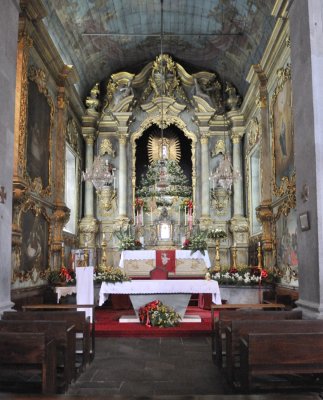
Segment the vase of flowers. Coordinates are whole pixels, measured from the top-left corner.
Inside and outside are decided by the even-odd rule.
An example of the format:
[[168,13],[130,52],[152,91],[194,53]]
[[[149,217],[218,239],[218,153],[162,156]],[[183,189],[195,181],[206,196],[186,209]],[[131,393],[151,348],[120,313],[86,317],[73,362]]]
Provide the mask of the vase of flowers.
[[154,326],[155,327],[165,328],[170,327],[176,327],[180,322],[181,318],[179,314],[172,308],[163,304],[160,300],[156,300],[147,304],[139,309],[139,315],[140,323],[150,327]]
[[141,242],[130,235],[128,235],[124,232],[120,230],[113,233],[119,240],[119,249],[120,251],[127,250],[138,250],[142,249],[142,244]]
[[197,251],[200,251],[204,256],[205,254],[205,250],[207,250],[207,244],[206,240],[207,232],[201,232],[199,233],[194,235],[190,237],[189,242],[188,248],[191,250],[191,254],[192,254]]

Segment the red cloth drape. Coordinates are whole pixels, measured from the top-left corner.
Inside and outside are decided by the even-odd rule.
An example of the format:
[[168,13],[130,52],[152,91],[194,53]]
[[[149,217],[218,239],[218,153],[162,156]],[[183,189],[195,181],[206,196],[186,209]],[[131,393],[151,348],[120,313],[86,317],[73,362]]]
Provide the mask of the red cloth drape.
[[165,269],[169,272],[175,272],[175,250],[156,250],[156,265]]

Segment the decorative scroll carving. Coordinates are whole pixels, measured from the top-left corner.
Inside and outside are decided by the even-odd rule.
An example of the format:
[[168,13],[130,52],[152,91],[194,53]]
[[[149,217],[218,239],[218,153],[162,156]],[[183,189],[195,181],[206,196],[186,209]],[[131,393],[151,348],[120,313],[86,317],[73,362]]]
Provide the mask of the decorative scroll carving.
[[113,157],[115,157],[115,150],[113,149],[111,141],[108,139],[106,138],[101,142],[99,150],[99,154],[102,156],[105,154],[110,155]]

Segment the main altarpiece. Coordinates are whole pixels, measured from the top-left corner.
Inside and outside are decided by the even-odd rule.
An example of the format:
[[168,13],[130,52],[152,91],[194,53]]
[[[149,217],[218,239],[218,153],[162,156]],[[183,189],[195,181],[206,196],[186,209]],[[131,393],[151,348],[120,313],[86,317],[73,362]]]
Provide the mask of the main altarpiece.
[[[137,74],[121,72],[112,75],[107,81],[98,83],[92,89],[86,100],[87,111],[82,120],[82,132],[86,145],[86,158],[84,214],[79,226],[80,236],[80,247],[99,249],[98,258],[102,257],[102,242],[108,254],[107,263],[117,265],[120,254],[118,237],[115,233],[133,236],[143,244],[145,249],[180,249],[185,239],[204,231],[218,229],[226,232],[227,237],[220,241],[221,266],[231,265],[231,248],[235,247],[238,263],[248,264],[248,223],[244,216],[242,169],[242,139],[244,134],[243,117],[239,112],[240,98],[231,82],[224,82],[214,73],[203,71],[190,74],[168,54],[162,54],[148,64]],[[232,167],[237,176],[232,185],[226,186],[212,174],[224,158],[232,159]],[[92,174],[101,169],[107,169],[109,177],[100,184]],[[214,242],[210,239],[208,245],[210,256],[214,258]]]

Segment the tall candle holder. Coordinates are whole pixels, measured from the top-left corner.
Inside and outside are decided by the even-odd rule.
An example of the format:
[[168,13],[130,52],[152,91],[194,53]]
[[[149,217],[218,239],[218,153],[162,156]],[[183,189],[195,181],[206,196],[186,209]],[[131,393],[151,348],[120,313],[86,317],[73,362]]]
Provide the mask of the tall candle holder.
[[262,264],[262,251],[261,244],[262,243],[258,242],[257,252],[258,262],[258,266],[257,266],[259,270],[260,271],[261,271],[263,267]]
[[237,269],[237,249],[235,244],[232,248],[232,269]]
[[105,234],[103,233],[101,245],[102,251],[101,263],[99,267],[100,270],[103,271],[106,269],[107,256],[106,252],[107,244],[105,238]]
[[64,268],[65,267],[64,262],[65,256],[65,252],[64,243],[62,243],[61,252],[61,268]]
[[215,272],[219,272],[221,270],[220,263],[220,239],[216,239],[215,242],[215,268],[214,266]]

